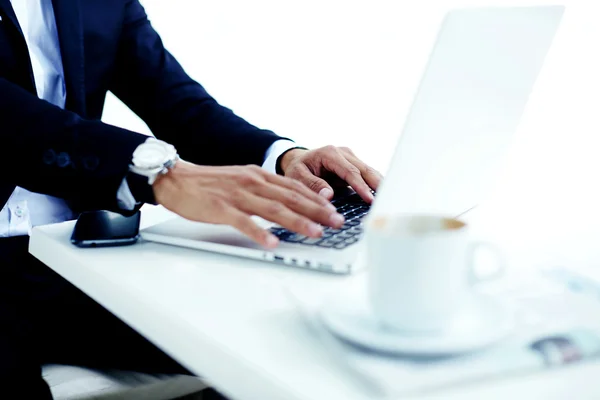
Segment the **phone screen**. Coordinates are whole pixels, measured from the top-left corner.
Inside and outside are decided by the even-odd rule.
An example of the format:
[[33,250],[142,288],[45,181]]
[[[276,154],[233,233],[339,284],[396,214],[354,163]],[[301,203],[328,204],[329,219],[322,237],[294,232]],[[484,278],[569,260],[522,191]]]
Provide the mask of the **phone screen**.
[[139,211],[132,216],[126,217],[119,214],[107,211],[95,211],[82,213],[76,223],[71,239],[72,243],[81,246],[89,247],[102,246],[122,245],[135,243],[139,237],[140,215]]

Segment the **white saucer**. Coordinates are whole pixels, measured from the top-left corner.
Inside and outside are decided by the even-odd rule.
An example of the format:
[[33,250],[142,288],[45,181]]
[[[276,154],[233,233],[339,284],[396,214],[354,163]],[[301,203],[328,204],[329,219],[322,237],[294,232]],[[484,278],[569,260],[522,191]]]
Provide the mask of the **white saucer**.
[[396,331],[381,325],[370,312],[365,291],[359,293],[353,291],[352,296],[338,296],[324,305],[320,312],[322,322],[333,334],[360,347],[385,353],[427,356],[450,356],[482,349],[507,337],[513,330],[515,326],[514,314],[510,308],[494,298],[476,294],[457,315],[448,328],[438,333],[421,333]]

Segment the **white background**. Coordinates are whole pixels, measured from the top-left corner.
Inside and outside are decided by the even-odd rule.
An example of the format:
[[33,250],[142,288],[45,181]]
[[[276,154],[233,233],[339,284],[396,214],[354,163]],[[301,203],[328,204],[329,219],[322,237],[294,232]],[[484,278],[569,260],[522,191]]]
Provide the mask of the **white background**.
[[[331,144],[349,146],[376,168],[385,171],[413,97],[443,15],[449,8],[478,5],[524,5],[547,4],[539,1],[473,1],[327,0],[244,0],[143,0],[154,27],[161,34],[167,47],[179,60],[190,75],[202,83],[217,100],[254,124],[269,129],[309,147]],[[529,222],[569,230],[571,224],[592,224],[590,215],[597,213],[600,204],[600,7],[591,0],[563,0],[567,8],[562,25],[531,97],[504,172],[489,200],[501,204]],[[140,131],[148,131],[144,124],[111,96],[105,111],[105,121]]]

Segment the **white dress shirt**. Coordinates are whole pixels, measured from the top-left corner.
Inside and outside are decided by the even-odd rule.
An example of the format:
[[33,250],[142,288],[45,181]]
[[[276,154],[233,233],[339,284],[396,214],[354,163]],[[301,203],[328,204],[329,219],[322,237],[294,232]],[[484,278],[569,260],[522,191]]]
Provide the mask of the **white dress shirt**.
[[[66,88],[60,48],[54,12],[51,0],[10,0],[24,35],[29,51],[38,97],[51,103],[61,108],[65,108],[66,96]],[[0,212],[0,237],[28,235],[33,226],[61,222],[74,218],[74,214],[63,199],[31,192],[18,186]],[[293,142],[286,140],[277,140],[266,152],[263,167],[271,172],[275,172],[276,159],[285,151],[296,146]],[[134,209],[135,201],[124,179],[117,194],[119,205],[124,209]]]

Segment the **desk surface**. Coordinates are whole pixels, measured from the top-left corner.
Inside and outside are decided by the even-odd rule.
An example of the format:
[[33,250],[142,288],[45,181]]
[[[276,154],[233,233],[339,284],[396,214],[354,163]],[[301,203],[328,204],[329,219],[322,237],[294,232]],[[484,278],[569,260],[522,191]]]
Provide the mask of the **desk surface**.
[[[30,246],[31,253],[136,329],[189,369],[236,400],[274,399],[299,400],[318,399],[363,400],[374,397],[333,361],[317,340],[305,328],[282,289],[285,285],[320,299],[362,277],[347,277],[333,276],[152,243],[141,243],[130,247],[95,249],[78,249],[69,243],[73,222],[34,228]],[[526,377],[477,384],[423,395],[417,399],[484,399],[527,398],[560,399],[571,398],[600,399],[600,385],[590,384],[600,376],[600,363],[580,365]],[[147,226],[170,217],[162,208],[145,208],[142,225]]]

